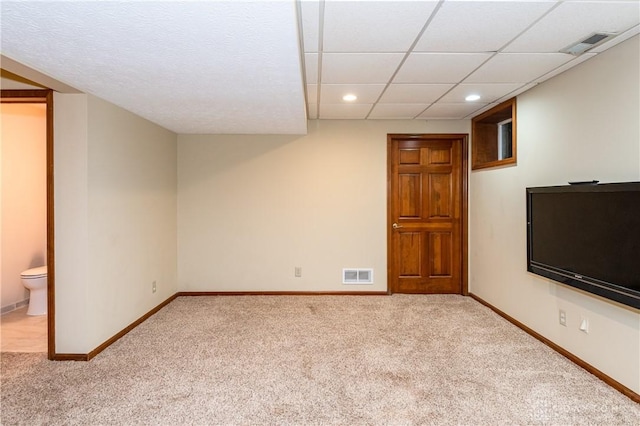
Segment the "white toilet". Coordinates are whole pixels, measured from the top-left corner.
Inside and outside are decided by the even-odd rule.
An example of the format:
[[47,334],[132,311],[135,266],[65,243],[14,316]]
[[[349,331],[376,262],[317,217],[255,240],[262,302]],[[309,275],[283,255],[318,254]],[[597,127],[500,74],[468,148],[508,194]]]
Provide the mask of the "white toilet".
[[47,266],[42,266],[27,270],[21,273],[22,282],[25,287],[30,290],[30,299],[27,312],[27,315],[45,315],[47,312]]

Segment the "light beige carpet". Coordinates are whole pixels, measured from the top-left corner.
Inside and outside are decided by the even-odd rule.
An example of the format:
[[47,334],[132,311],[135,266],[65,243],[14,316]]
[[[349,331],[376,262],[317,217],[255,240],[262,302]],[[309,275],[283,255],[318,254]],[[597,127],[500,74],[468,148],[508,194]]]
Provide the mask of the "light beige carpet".
[[640,425],[640,406],[471,299],[460,296],[254,296],[180,297],[89,362],[48,362],[43,355],[21,354],[2,354],[1,424],[167,425],[358,424],[492,425],[539,424]]

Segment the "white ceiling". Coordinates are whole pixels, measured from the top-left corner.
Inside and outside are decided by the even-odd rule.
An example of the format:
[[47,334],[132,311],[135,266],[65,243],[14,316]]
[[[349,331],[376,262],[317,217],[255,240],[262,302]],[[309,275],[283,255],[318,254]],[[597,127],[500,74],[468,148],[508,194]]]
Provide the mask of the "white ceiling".
[[[1,52],[5,56],[80,90],[97,95],[178,133],[305,133],[307,114],[309,119],[462,119],[471,117],[639,33],[640,0],[416,1],[378,1],[294,0],[247,1],[15,2],[3,0]],[[578,57],[558,52],[597,31],[618,34],[614,38]],[[348,104],[341,99],[346,92],[356,94],[359,99]],[[477,102],[464,102],[470,92],[482,95]]]
[[295,1],[250,2],[236,1],[78,1],[16,2],[3,0],[1,4],[1,54],[85,92],[98,96],[178,133],[268,133],[301,134],[306,132],[304,89],[301,66]]
[[[429,1],[341,2],[302,1],[301,7],[309,118],[398,119],[458,119],[469,118],[557,74],[638,33],[640,18],[640,2],[636,0],[626,1]],[[594,32],[608,32],[620,35],[578,57],[558,52],[569,45],[585,38]],[[342,101],[341,94],[354,93],[359,99],[350,105]],[[464,100],[471,93],[481,95],[480,100],[470,103]]]

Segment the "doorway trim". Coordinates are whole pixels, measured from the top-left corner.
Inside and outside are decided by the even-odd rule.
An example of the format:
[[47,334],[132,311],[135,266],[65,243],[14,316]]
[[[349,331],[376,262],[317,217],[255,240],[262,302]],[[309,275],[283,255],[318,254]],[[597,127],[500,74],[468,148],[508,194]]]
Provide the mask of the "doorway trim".
[[386,223],[387,227],[387,290],[388,294],[392,294],[391,282],[392,280],[391,267],[393,261],[392,246],[392,228],[390,225],[393,221],[393,213],[391,209],[392,202],[391,197],[392,167],[392,151],[394,139],[401,139],[405,140],[412,139],[420,140],[429,139],[461,139],[461,193],[461,259],[461,294],[465,296],[469,296],[468,279],[468,201],[469,197],[468,193],[469,181],[469,137],[468,133],[461,133],[459,134],[387,134],[387,219]]
[[47,335],[48,359],[53,360],[55,356],[55,273],[54,206],[54,161],[53,94],[53,90],[0,90],[0,103],[44,103],[46,107],[46,202],[47,240],[46,244],[47,252]]

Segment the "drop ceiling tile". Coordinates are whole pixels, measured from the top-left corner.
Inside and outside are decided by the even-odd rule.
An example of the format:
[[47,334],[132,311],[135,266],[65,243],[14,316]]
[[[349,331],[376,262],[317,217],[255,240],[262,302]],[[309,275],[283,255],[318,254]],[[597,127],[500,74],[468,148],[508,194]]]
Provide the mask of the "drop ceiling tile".
[[355,84],[323,84],[321,87],[321,103],[336,104],[343,103],[342,97],[347,94],[353,94],[357,96],[357,100],[353,103],[373,104],[377,101],[385,86],[384,84],[359,85]]
[[385,54],[375,53],[359,53],[355,54],[339,53],[325,53],[322,57],[322,83],[374,84],[377,83],[386,84],[389,80],[397,68],[404,55],[397,53],[389,53]]
[[573,59],[572,55],[557,53],[544,53],[540,54],[530,53],[510,53],[508,54],[499,54],[493,57],[479,69],[466,79],[463,83],[527,83],[542,75],[547,73]]
[[394,79],[394,83],[456,83],[465,77],[491,56],[491,53],[472,53],[468,54],[456,53],[411,53]]
[[481,103],[437,103],[432,105],[417,118],[428,119],[463,119],[478,110],[484,107],[487,104]]
[[421,104],[412,104],[408,103],[396,104],[377,103],[367,118],[372,119],[412,119],[418,115],[428,107],[429,103]]
[[341,104],[320,104],[319,119],[364,119],[368,114],[373,104],[347,104],[343,103]]
[[318,77],[318,53],[306,53],[304,56],[305,60],[305,64],[306,82],[309,83],[317,83]]
[[299,2],[299,4],[302,23],[303,43],[302,47],[304,52],[318,52],[319,16],[319,1],[314,1],[307,0]]
[[640,2],[636,1],[565,1],[507,47],[503,52],[556,52],[588,36],[594,32],[606,32],[619,33],[627,30],[640,22]]
[[384,1],[326,1],[325,6],[323,36],[323,52],[404,52],[409,48],[437,5],[437,1]]
[[531,1],[527,2],[517,1],[446,1],[438,11],[435,17],[415,47],[413,51],[448,52],[484,52],[497,51],[523,31],[533,22],[549,10],[556,3],[549,1]]
[[453,84],[391,84],[384,93],[379,102],[390,103],[424,103],[429,104],[434,102],[455,85]]
[[318,86],[315,84],[308,84],[306,85],[307,97],[307,102],[310,103],[317,103],[318,99]]
[[451,103],[465,102],[466,95],[475,94],[480,95],[480,99],[478,102],[483,103],[492,102],[520,88],[524,84],[518,83],[494,84],[484,84],[478,83],[476,84],[461,84],[457,86],[443,97],[439,102]]

